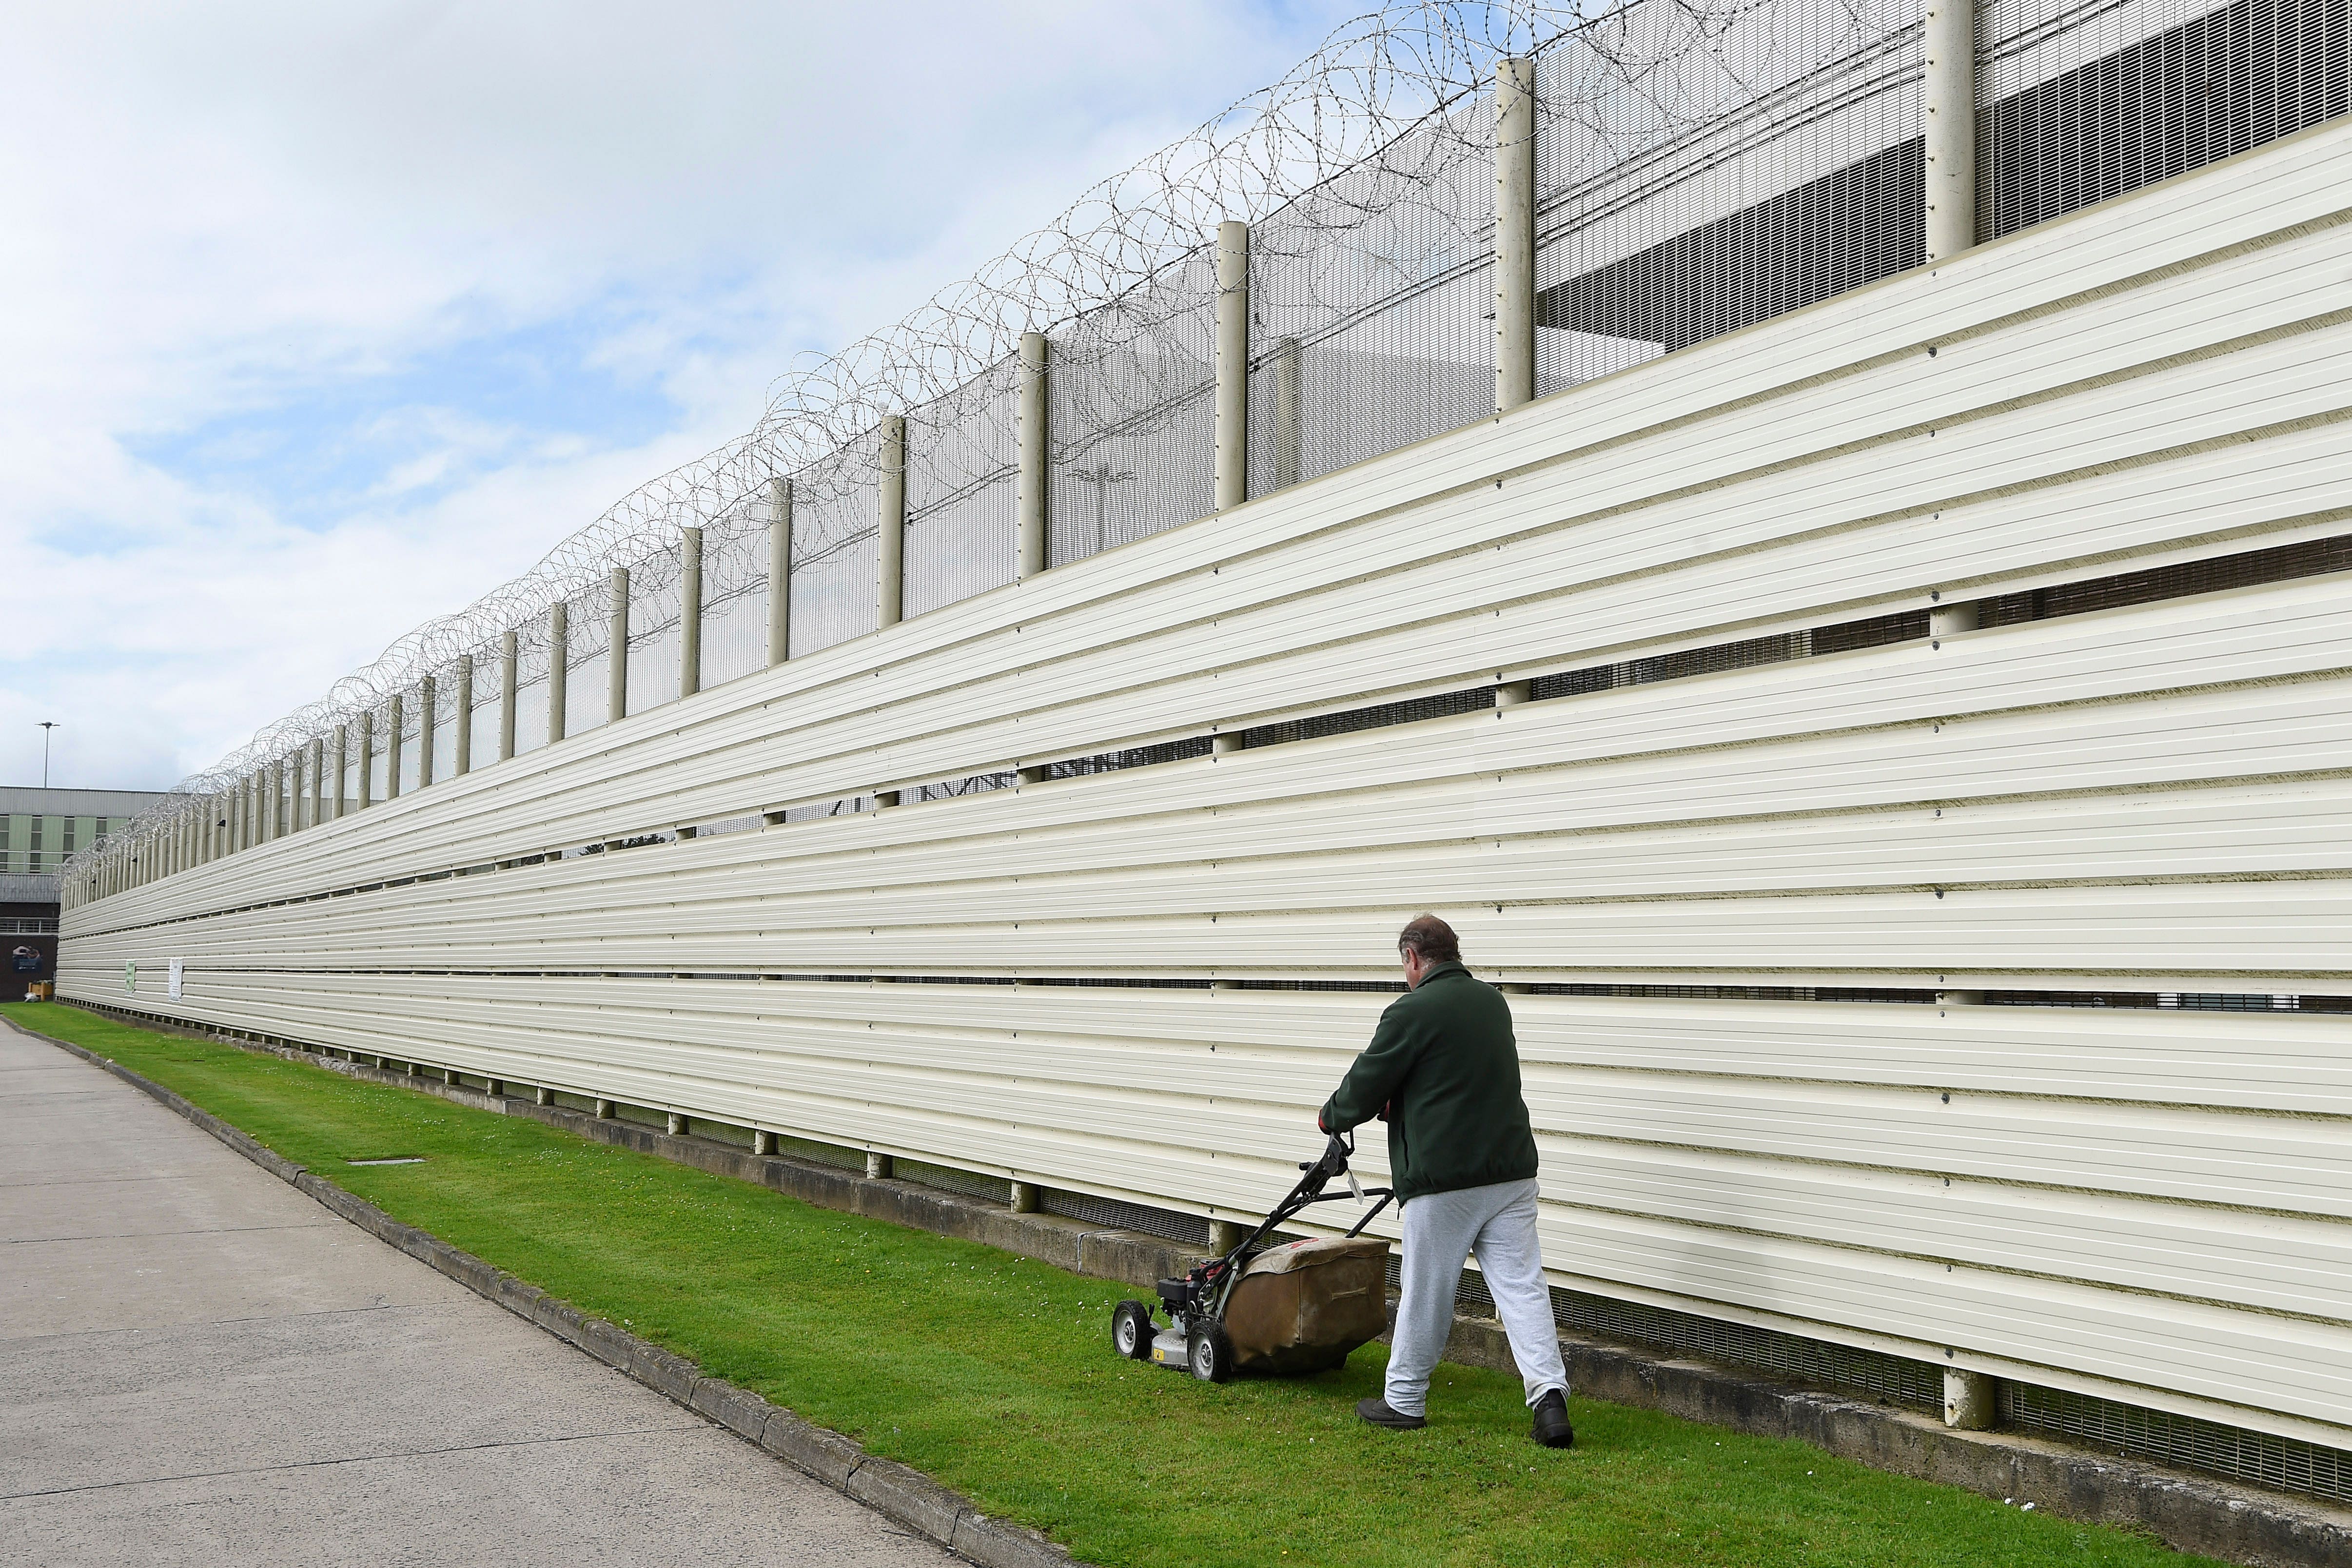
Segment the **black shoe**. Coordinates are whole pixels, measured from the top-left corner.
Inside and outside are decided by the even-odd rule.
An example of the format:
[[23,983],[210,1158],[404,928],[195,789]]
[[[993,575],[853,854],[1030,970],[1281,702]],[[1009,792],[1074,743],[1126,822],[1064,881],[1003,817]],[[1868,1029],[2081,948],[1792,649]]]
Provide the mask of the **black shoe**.
[[1392,1409],[1381,1397],[1369,1397],[1359,1402],[1357,1412],[1361,1419],[1374,1426],[1395,1430],[1412,1430],[1426,1426],[1425,1416],[1407,1414]]
[[1533,1408],[1531,1438],[1539,1445],[1554,1448],[1569,1448],[1574,1446],[1574,1433],[1567,1411],[1564,1393],[1552,1389],[1543,1394]]

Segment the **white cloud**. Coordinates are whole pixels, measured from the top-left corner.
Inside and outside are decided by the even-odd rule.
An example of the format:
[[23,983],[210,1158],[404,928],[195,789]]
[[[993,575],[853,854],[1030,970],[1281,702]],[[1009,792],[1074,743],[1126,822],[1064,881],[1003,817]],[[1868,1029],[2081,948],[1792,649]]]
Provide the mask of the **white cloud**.
[[0,108],[0,289],[16,304],[0,324],[0,780],[37,778],[40,718],[58,719],[57,783],[156,788],[209,762],[427,616],[456,608],[536,558],[635,485],[746,428],[794,352],[830,347],[900,314],[1054,213],[1086,185],[1287,68],[1347,7],[1187,0],[1147,7],[1046,0],[1000,6],[572,4],[96,5],[27,8],[14,17]]

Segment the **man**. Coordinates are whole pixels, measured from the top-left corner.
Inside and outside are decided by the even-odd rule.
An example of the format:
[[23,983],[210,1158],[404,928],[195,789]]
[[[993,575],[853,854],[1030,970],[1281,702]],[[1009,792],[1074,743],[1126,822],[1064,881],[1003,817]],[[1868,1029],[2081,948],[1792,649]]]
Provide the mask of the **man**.
[[1567,1381],[1537,1233],[1538,1152],[1524,1100],[1508,1005],[1496,990],[1473,977],[1462,962],[1455,934],[1444,921],[1426,913],[1407,923],[1397,941],[1409,992],[1386,1009],[1372,1039],[1318,1115],[1327,1134],[1345,1131],[1377,1115],[1388,1121],[1391,1165],[1403,1223],[1402,1291],[1382,1397],[1362,1400],[1358,1412],[1366,1422],[1397,1430],[1423,1427],[1428,1381],[1447,1343],[1465,1258],[1475,1252],[1525,1383],[1536,1441],[1549,1447],[1571,1447],[1574,1435],[1566,1409]]

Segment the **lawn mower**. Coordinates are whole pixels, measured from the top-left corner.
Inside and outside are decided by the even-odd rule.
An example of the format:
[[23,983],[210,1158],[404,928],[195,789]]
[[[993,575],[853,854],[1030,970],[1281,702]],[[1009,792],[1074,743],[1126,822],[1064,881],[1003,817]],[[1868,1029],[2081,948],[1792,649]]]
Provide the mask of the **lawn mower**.
[[[1238,1372],[1298,1376],[1340,1366],[1352,1351],[1386,1329],[1387,1241],[1360,1235],[1394,1196],[1392,1188],[1363,1189],[1349,1170],[1353,1135],[1329,1138],[1320,1160],[1300,1163],[1301,1180],[1251,1234],[1230,1252],[1194,1266],[1184,1278],[1159,1279],[1157,1292],[1171,1326],[1156,1330],[1150,1306],[1135,1300],[1119,1302],[1113,1314],[1112,1343],[1121,1356],[1190,1372],[1200,1379],[1223,1384]],[[1316,1203],[1378,1199],[1344,1237],[1270,1240],[1278,1227]],[[1325,1186],[1344,1176],[1347,1192],[1325,1194]]]

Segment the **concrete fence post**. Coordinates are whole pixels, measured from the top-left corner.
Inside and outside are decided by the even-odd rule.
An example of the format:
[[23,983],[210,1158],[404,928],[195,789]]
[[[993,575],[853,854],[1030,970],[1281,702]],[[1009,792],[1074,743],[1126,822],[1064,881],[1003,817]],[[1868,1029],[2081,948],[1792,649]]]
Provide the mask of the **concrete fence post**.
[[568,695],[568,604],[560,601],[550,609],[549,634],[550,646],[548,742],[551,745],[564,740]]
[[1505,412],[1533,400],[1536,382],[1535,275],[1535,136],[1537,127],[1534,60],[1526,57],[1509,57],[1497,60],[1495,134],[1496,187],[1495,286],[1496,409]]
[[433,782],[436,763],[436,731],[438,717],[436,677],[426,675],[420,679],[418,702],[420,734],[418,752],[419,760],[419,789],[426,787]]
[[1210,1226],[1210,1249],[1213,1254],[1223,1255],[1237,1247],[1254,1227],[1238,1221],[1221,1219],[1212,1219]]
[[1495,689],[1495,705],[1498,710],[1526,703],[1531,700],[1533,683],[1530,679],[1498,683]]
[[1047,395],[1049,366],[1047,340],[1043,332],[1024,331],[1020,338],[1016,420],[1016,580],[1042,574],[1048,564],[1049,419]]
[[895,1164],[892,1155],[885,1153],[870,1152],[866,1155],[866,1173],[868,1179],[889,1179],[894,1175]]
[[544,1085],[534,1088],[533,1103],[542,1106],[553,1105],[553,1091]]
[[1946,603],[1938,593],[1929,608],[1929,631],[1931,639],[1938,639],[1959,633],[1979,629],[1980,622],[1980,601],[1969,600]]
[[354,809],[362,812],[371,806],[373,794],[373,711],[371,708],[359,715],[358,757]]
[[1216,255],[1214,393],[1214,507],[1222,511],[1247,500],[1247,397],[1249,343],[1249,231],[1246,223],[1228,219],[1219,225]]
[[669,1136],[683,1136],[688,1134],[690,1129],[688,1117],[676,1112],[668,1112],[666,1121],[666,1130]]
[[1031,1214],[1041,1212],[1041,1188],[1035,1184],[1018,1181],[1011,1183],[1010,1211],[1018,1214]]
[[1943,1414],[1946,1426],[1962,1430],[1990,1430],[1999,1423],[1999,1381],[1988,1374],[1948,1367],[1943,1373]]
[[593,1101],[593,1113],[596,1119],[602,1120],[614,1119],[617,1108],[613,1100],[602,1098],[595,1098]]
[[386,802],[397,799],[401,792],[401,775],[403,769],[405,712],[402,692],[394,692],[387,703],[386,775],[383,797]]
[[516,754],[517,709],[519,688],[519,634],[512,628],[502,633],[500,662],[500,692],[499,762],[509,760]]
[[1301,345],[1296,337],[1286,337],[1277,340],[1271,360],[1274,403],[1272,437],[1272,483],[1276,489],[1297,484],[1300,477],[1302,426],[1301,384]]
[[700,687],[702,642],[703,531],[698,527],[687,527],[681,530],[680,556],[680,602],[681,607],[679,689],[681,699],[698,694]]
[[612,568],[609,578],[608,637],[608,722],[617,723],[627,715],[628,648],[630,631],[630,574],[627,567]]
[[312,794],[310,816],[313,827],[326,821],[327,790],[325,773],[327,751],[324,737],[314,737],[310,742],[311,753]]
[[1926,178],[1925,259],[1930,264],[1949,258],[1975,244],[1977,108],[1975,0],[1927,0],[1924,31],[1924,148]]
[[898,624],[902,618],[904,574],[904,534],[906,517],[906,432],[903,416],[888,416],[882,420],[877,491],[877,626],[886,627]]
[[348,752],[349,737],[347,724],[338,724],[333,732],[334,774],[331,795],[332,818],[338,820],[347,812],[346,776],[349,764]]
[[407,751],[407,730],[409,726],[409,716],[396,690],[390,703],[386,703],[383,714],[383,799],[400,799],[400,763]]
[[472,719],[474,701],[474,668],[472,655],[459,656],[456,665],[457,687],[454,718],[453,746],[453,777],[464,777],[470,772],[471,759]]
[[790,599],[791,595],[793,489],[791,479],[780,478],[770,480],[767,489],[769,506],[769,587],[767,665],[772,668],[783,664],[789,658]]

